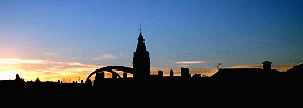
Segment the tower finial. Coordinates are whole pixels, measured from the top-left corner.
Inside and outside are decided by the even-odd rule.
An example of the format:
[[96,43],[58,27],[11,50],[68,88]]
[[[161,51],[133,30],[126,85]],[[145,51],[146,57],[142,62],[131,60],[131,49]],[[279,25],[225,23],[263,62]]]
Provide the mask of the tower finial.
[[140,29],[138,29],[140,32],[141,34],[141,23],[140,25]]

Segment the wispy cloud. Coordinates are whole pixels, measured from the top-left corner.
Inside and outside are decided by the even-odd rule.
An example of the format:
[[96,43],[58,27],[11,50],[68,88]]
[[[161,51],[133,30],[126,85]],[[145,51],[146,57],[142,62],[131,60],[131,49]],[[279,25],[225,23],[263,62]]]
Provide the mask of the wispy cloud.
[[188,65],[182,65],[182,67],[188,67]]
[[107,54],[105,55],[100,55],[100,57],[96,57],[91,59],[93,60],[97,60],[110,59],[114,59],[118,58],[111,54]]
[[94,71],[95,69],[103,67],[105,66],[100,65],[94,65],[77,62],[63,62],[44,60],[30,60],[18,59],[15,58],[11,59],[0,59],[0,80],[3,80],[14,79],[17,72],[23,79],[24,77],[26,81],[30,80],[34,80],[38,77],[43,81],[47,80],[51,80],[56,81],[64,77],[75,77],[79,79],[80,76],[82,78],[80,79],[85,79],[89,73]]
[[181,62],[176,62],[174,63],[181,64],[193,64],[202,63],[206,63],[206,61],[179,61]]
[[68,62],[70,63],[66,63],[70,66],[75,66],[88,67],[101,67],[99,66],[93,65],[85,64],[77,62]]
[[0,64],[22,64],[20,63],[24,64],[26,63],[29,64],[39,64],[45,62],[42,60],[29,60],[15,59],[0,59]]
[[44,54],[48,56],[56,56],[58,54],[54,53],[46,52]]

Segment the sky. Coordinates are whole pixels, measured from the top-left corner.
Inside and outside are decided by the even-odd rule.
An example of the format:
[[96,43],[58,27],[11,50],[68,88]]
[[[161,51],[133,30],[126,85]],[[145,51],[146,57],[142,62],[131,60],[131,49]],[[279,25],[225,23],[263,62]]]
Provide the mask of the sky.
[[136,49],[137,41],[139,34],[140,23],[142,26],[142,34],[145,39],[145,43],[150,54],[151,64],[152,71],[173,69],[179,69],[182,67],[187,67],[191,69],[198,68],[213,72],[219,63],[224,67],[230,67],[250,65],[261,65],[263,61],[268,60],[277,66],[292,65],[302,63],[303,35],[302,36],[303,26],[303,1],[299,0],[184,0],[114,0],[110,1],[96,0],[0,0],[0,79],[14,79],[16,72],[26,79],[34,79],[37,77],[43,78],[50,77],[54,78],[72,75],[84,77],[95,69],[105,66],[115,65],[132,66],[133,53]]

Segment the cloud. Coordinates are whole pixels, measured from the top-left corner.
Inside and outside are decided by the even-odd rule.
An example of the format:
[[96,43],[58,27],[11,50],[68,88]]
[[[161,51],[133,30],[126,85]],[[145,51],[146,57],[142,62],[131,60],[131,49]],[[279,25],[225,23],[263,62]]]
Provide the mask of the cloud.
[[206,61],[179,61],[181,62],[176,62],[174,63],[181,64],[193,64],[202,63],[206,63]]
[[180,67],[188,67],[188,65],[183,65]]
[[91,65],[85,64],[77,62],[68,62],[70,63],[66,63],[70,66],[76,66],[89,67],[99,67],[101,66]]
[[43,60],[28,60],[14,59],[0,59],[0,64],[27,64],[25,63],[30,64],[40,64],[44,62]]
[[58,54],[54,53],[46,52],[44,54],[48,56],[56,56]]
[[105,55],[100,55],[100,57],[96,57],[91,59],[93,60],[97,60],[110,59],[114,59],[118,58],[111,54],[107,54]]
[[100,67],[96,65],[82,64],[84,63],[74,62],[59,62],[55,61],[41,60],[31,60],[15,59],[0,59],[0,66],[3,65],[22,65],[26,66],[26,64],[35,64],[35,67],[43,66],[47,66],[62,67],[72,66],[89,67]]
[[68,65],[73,66],[87,66],[83,64],[78,62],[70,62],[72,63],[68,63]]
[[12,58],[14,59],[0,59],[0,80],[3,80],[14,79],[17,72],[19,74],[22,79],[23,77],[26,81],[35,80],[38,76],[41,81],[45,81],[49,80],[56,81],[59,79],[61,80],[62,78],[69,77],[73,77],[77,78],[77,81],[81,76],[81,80],[85,80],[89,73],[93,72],[95,69],[103,67],[105,66],[100,65],[94,65],[77,62],[60,62],[56,61],[40,60],[27,60]]

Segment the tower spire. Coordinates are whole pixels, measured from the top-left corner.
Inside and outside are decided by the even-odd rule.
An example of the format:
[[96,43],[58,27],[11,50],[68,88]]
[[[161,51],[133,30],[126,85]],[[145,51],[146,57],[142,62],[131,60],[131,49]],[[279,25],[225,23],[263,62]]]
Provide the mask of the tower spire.
[[144,43],[145,39],[144,40],[141,31],[142,33],[141,23],[140,25],[140,29],[138,29],[140,32],[138,39],[138,43],[137,45],[136,52],[134,52],[133,63],[133,68],[136,74],[133,75],[135,79],[136,78],[148,78],[150,75],[150,60],[149,53],[146,49],[145,42]]

